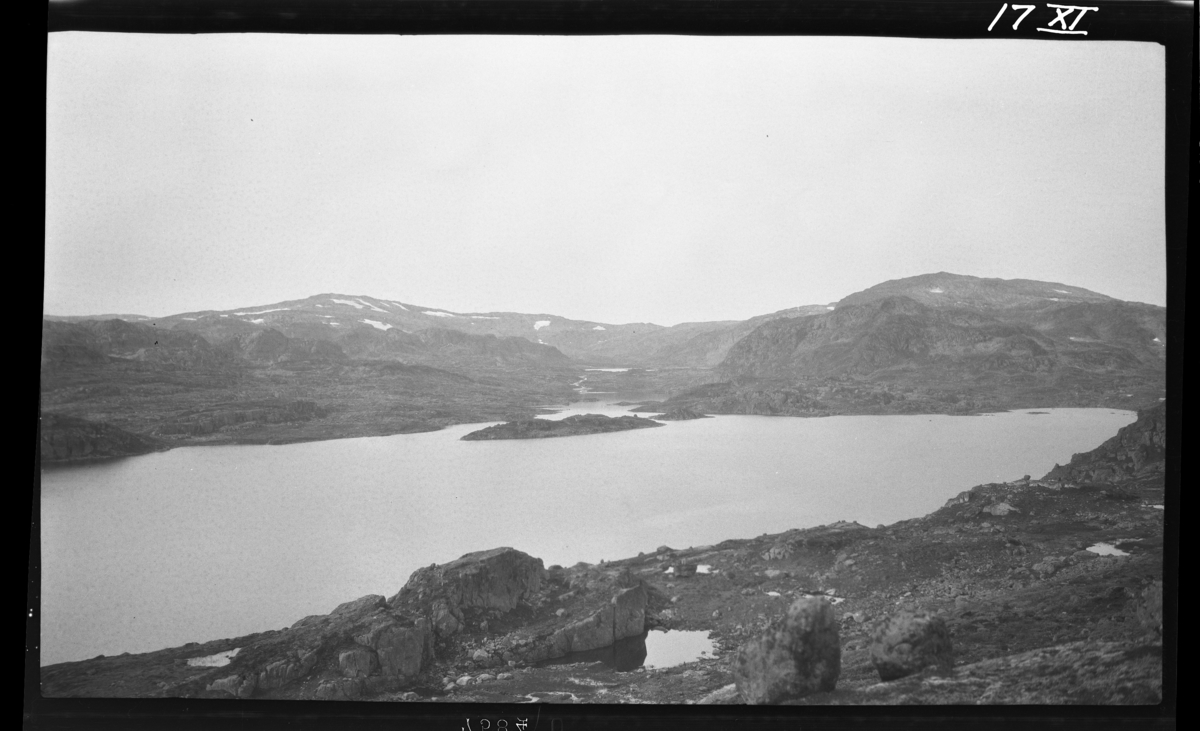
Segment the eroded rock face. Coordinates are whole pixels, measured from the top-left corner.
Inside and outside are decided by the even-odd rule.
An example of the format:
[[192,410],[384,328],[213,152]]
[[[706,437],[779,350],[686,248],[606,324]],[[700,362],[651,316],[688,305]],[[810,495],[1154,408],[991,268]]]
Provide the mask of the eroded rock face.
[[841,651],[838,624],[831,604],[821,597],[803,597],[796,600],[782,617],[773,622],[761,636],[746,643],[740,649],[734,665],[734,677],[739,694],[744,701],[751,704],[771,704],[819,691],[831,691],[835,688],[841,665]]
[[948,629],[942,619],[921,611],[904,610],[879,623],[873,633],[870,650],[871,661],[884,682],[906,677],[930,666],[944,672],[949,671],[953,664],[953,652]]
[[614,641],[639,635],[645,630],[645,611],[647,600],[647,595],[644,587],[640,585],[628,588],[617,593],[612,600],[614,615]]
[[378,668],[378,662],[375,653],[365,648],[355,648],[340,653],[338,663],[343,675],[350,678],[367,677]]

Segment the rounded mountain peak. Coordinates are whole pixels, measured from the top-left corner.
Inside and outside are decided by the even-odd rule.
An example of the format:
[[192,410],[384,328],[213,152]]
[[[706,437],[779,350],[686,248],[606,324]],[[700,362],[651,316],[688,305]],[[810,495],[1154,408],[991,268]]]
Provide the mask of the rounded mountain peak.
[[929,307],[961,307],[987,309],[1052,306],[1056,303],[1111,302],[1113,298],[1078,287],[1058,283],[1019,279],[1007,280],[996,278],[985,278],[941,272],[887,281],[847,296],[837,303],[838,308],[866,303],[890,297],[907,297]]

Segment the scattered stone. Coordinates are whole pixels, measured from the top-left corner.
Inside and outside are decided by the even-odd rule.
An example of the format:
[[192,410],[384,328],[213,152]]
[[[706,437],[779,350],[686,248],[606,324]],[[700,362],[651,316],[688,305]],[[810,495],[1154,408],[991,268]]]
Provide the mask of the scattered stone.
[[565,616],[567,612],[565,608],[560,608],[555,611],[556,616],[561,617]]
[[989,513],[995,516],[1003,516],[1020,511],[1005,501],[1000,503],[984,508],[983,511]]
[[814,692],[833,690],[840,672],[841,650],[837,624],[831,604],[827,600],[817,597],[803,597],[796,600],[782,617],[771,623],[765,633],[743,645],[738,652],[733,669],[736,687],[742,699],[749,704],[767,704],[804,696]]
[[921,611],[904,610],[878,624],[873,632],[870,650],[871,661],[883,681],[890,681],[910,675],[928,667],[934,667],[943,673],[951,669],[953,662],[953,653],[948,629],[942,619]]
[[513,674],[508,672],[502,672],[496,676],[496,679],[501,681],[513,679]]

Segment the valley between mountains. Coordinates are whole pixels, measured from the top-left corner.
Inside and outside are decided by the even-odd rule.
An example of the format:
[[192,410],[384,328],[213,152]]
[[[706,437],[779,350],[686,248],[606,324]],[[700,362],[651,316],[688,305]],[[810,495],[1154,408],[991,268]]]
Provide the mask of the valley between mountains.
[[[936,273],[885,282],[829,304],[799,306],[743,321],[623,325],[508,312],[462,313],[360,295],[329,294],[235,310],[190,312],[155,319],[135,315],[43,318],[39,457],[44,467],[137,455],[179,446],[283,443],[429,431],[455,424],[505,422],[467,434],[465,441],[559,437],[586,440],[606,431],[683,429],[669,423],[722,414],[816,417],[855,414],[969,414],[1037,407],[1102,407],[1138,411],[1137,422],[1042,477],[976,485],[924,517],[873,527],[844,522],[688,548],[665,546],[616,561],[555,567],[511,547],[490,548],[417,570],[393,596],[363,596],[280,629],[138,654],[60,663],[41,668],[41,692],[47,697],[152,697],[484,702],[895,704],[1155,704],[1163,700],[1163,576],[1166,469],[1166,310],[1063,284]],[[658,670],[599,663],[595,652],[645,657],[648,633],[662,630],[707,632],[715,650],[704,658]],[[630,408],[627,416],[580,415],[553,422],[534,417],[601,394]],[[819,684],[796,691],[797,669],[784,657],[825,657]],[[793,614],[812,610],[825,625],[791,635]],[[881,670],[881,659],[907,665],[898,677]],[[794,643],[787,654],[771,648],[776,640]]]
[[[589,398],[586,392],[618,394],[639,412],[787,415],[973,413],[1028,407],[1107,407],[1133,409],[1165,398],[1166,311],[1161,306],[1124,302],[1071,285],[1023,280],[1001,280],[940,273],[884,282],[830,304],[799,306],[741,321],[685,323],[667,327],[644,323],[614,324],[508,312],[463,313],[366,296],[331,294],[228,311],[200,311],[155,318],[136,315],[43,318],[40,446],[43,465],[125,456],[182,445],[292,442],[428,431],[459,423],[527,420],[553,406]],[[588,390],[576,387],[585,372]]]

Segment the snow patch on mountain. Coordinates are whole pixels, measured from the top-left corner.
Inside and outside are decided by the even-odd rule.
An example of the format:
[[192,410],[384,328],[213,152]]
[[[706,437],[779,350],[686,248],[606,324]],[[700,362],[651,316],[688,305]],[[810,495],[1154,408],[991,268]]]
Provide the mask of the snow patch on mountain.
[[445,312],[435,311],[423,311],[422,314],[439,317],[457,317],[454,314]]
[[236,312],[233,314],[240,316],[251,315],[264,314],[272,312],[283,311],[289,310],[291,308],[274,308],[258,311]]
[[382,331],[386,331],[393,328],[393,326],[389,324],[383,323],[379,321],[367,319],[363,319],[362,322]]
[[541,328],[549,326],[551,323],[551,321],[541,320],[536,322],[535,322],[533,326],[535,330],[540,330]]
[[371,304],[360,298],[357,301],[369,308],[375,311],[387,314],[387,310],[382,309],[376,306]]

